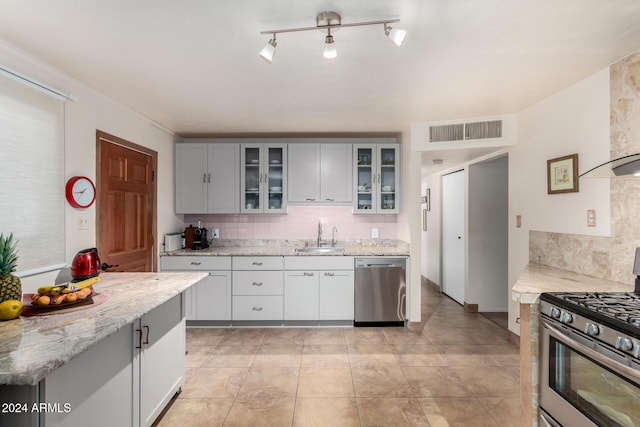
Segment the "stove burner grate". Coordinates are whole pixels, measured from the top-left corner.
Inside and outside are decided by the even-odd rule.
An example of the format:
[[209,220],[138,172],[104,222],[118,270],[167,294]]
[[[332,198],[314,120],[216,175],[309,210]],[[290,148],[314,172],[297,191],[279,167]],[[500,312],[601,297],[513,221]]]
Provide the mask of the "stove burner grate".
[[591,311],[596,312],[603,316],[615,319],[629,324],[636,328],[640,328],[640,295],[632,293],[602,293],[594,292],[592,293],[563,293],[558,296],[565,301],[585,308]]

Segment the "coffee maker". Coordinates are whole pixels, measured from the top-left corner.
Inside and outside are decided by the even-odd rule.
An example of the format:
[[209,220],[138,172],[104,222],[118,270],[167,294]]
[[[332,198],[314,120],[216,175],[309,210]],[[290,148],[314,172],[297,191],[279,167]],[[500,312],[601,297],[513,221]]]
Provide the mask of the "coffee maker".
[[198,220],[198,227],[193,230],[193,242],[191,248],[193,250],[199,250],[204,249],[209,247],[208,240],[208,230],[202,226],[202,222]]

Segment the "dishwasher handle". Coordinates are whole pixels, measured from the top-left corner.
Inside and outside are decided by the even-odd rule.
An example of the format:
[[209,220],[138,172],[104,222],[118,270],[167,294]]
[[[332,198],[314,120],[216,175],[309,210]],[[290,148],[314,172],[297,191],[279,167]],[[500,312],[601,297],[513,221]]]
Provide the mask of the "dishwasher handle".
[[401,265],[397,265],[393,263],[385,264],[370,264],[366,263],[368,264],[359,265],[355,268],[389,268],[402,267]]

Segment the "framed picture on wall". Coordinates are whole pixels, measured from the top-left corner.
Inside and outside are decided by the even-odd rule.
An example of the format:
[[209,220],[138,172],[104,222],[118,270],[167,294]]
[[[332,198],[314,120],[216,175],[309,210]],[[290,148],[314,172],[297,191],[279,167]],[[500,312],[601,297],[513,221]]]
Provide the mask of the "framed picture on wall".
[[574,192],[579,192],[578,169],[578,153],[547,160],[547,170],[548,194],[554,194]]

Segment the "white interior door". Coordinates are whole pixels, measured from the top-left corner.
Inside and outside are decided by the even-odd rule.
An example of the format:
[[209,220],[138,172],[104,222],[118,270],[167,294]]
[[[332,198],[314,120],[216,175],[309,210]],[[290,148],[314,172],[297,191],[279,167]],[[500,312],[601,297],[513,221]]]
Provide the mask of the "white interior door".
[[442,254],[443,292],[461,304],[464,304],[465,258],[465,237],[464,233],[465,219],[465,177],[464,170],[442,176]]

